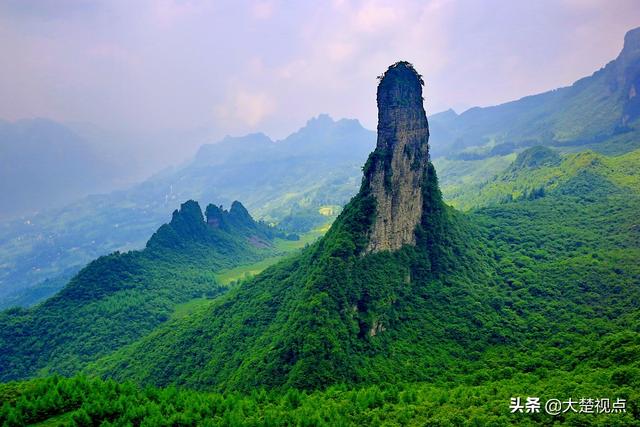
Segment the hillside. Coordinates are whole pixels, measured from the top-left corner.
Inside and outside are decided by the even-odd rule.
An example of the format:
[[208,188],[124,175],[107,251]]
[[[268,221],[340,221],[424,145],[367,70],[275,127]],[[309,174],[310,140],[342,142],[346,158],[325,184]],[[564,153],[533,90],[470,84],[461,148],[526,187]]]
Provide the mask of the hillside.
[[0,379],[5,380],[56,372],[67,374],[76,372],[88,362],[142,337],[172,317],[181,304],[200,298],[212,298],[227,288],[216,280],[215,274],[224,269],[259,260],[278,254],[281,250],[274,245],[276,238],[289,237],[274,229],[254,221],[240,202],[234,202],[229,212],[211,204],[206,209],[206,221],[197,202],[189,201],[174,212],[171,222],[160,227],[149,240],[144,250],[121,253],[117,252],[98,258],[83,269],[55,296],[30,309],[13,309],[0,313]]
[[[70,424],[84,419],[137,422],[141,420],[178,423],[207,422],[213,425],[286,425],[310,423],[316,425],[374,425],[378,424],[421,425],[558,425],[631,426],[639,424],[640,375],[640,318],[638,314],[640,237],[636,213],[640,206],[638,194],[599,186],[599,181],[586,188],[578,177],[567,184],[567,191],[532,200],[521,200],[473,212],[470,219],[494,245],[499,285],[487,295],[487,289],[479,285],[475,294],[469,294],[472,286],[427,287],[411,297],[422,300],[441,323],[417,329],[406,351],[414,350],[416,359],[429,359],[422,365],[408,364],[415,376],[427,376],[427,381],[382,383],[373,375],[370,385],[336,385],[323,390],[305,391],[294,389],[221,394],[182,388],[155,388],[85,378],[40,380],[0,385],[0,397],[11,403],[0,410],[0,420],[50,420]],[[542,402],[551,398],[580,400],[583,396],[627,400],[626,413],[582,414],[571,411],[554,417],[544,414],[510,414],[507,406],[513,396],[540,396]],[[213,300],[190,315],[192,320],[168,323],[164,332],[173,344],[172,329],[181,326],[183,332],[216,320],[208,316],[220,302]],[[442,352],[441,357],[433,357],[449,338],[459,346],[474,344],[481,333],[490,334],[489,346],[472,345],[469,351]],[[133,346],[135,356],[147,361],[173,348]],[[500,312],[501,322],[492,326],[490,317],[474,315],[485,305]],[[159,382],[158,372],[148,371],[133,378]],[[422,350],[413,343],[432,337],[434,344]],[[389,368],[391,377],[402,364],[394,361]],[[142,351],[157,349],[158,353],[146,356]],[[468,316],[474,320],[468,326],[462,319]],[[415,320],[416,311],[402,320]],[[131,356],[128,350],[115,356]]]
[[[378,89],[379,121],[378,144],[365,166],[361,190],[343,211],[324,238],[298,256],[266,270],[261,275],[193,312],[189,317],[169,322],[139,341],[97,361],[84,372],[161,387],[171,384],[207,390],[249,390],[261,386],[283,391],[293,388],[314,390],[345,383],[351,385],[407,382],[470,383],[490,388],[493,382],[508,382],[533,371],[539,379],[535,386],[560,390],[548,381],[557,376],[577,381],[576,376],[585,374],[585,384],[614,373],[603,368],[610,355],[602,351],[613,342],[637,342],[638,332],[633,308],[640,295],[637,264],[640,244],[634,212],[640,207],[640,196],[635,182],[596,180],[582,172],[567,176],[548,197],[532,198],[478,210],[465,217],[446,207],[440,198],[435,172],[428,159],[428,127],[421,105],[420,84],[411,68],[400,62],[385,74]],[[562,165],[561,157],[545,148],[528,150],[515,161],[510,172]],[[637,349],[631,344],[621,346],[617,368],[631,369],[629,377],[612,389],[619,395],[628,395],[623,386],[639,379],[632,367]]]
[[603,187],[609,186],[637,193],[640,187],[640,149],[618,156],[606,156],[589,150],[573,154],[560,155],[552,149],[540,146],[536,146],[521,152],[505,170],[482,182],[468,185],[451,193],[449,201],[454,207],[465,210],[523,199],[534,199],[566,190],[566,184],[579,177],[587,177],[591,183],[601,182]]

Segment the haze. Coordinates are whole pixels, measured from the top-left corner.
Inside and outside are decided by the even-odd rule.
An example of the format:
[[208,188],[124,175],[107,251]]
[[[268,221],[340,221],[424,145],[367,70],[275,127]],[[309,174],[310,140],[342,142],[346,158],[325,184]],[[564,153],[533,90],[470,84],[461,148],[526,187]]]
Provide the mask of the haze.
[[458,111],[477,105],[492,105],[564,85],[593,72],[619,53],[625,31],[640,23],[640,9],[636,1],[571,0],[526,2],[492,1],[295,2],[275,1],[151,1],[11,0],[0,4],[0,48],[4,54],[0,83],[0,118],[12,120],[28,117],[44,117],[62,122],[89,123],[124,137],[120,140],[137,141],[136,150],[159,153],[167,163],[188,157],[202,142],[210,142],[225,135],[262,131],[274,138],[282,138],[304,124],[309,118],[325,111],[334,117],[358,118],[367,128],[376,128],[375,77],[398,59],[410,60],[425,76],[428,114],[452,107]]

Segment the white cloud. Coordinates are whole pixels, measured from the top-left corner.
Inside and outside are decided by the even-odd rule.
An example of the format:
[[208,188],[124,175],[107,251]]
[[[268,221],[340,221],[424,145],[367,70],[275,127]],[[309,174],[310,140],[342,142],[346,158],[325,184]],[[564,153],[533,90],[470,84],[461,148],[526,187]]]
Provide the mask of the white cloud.
[[236,92],[225,102],[217,106],[215,110],[216,121],[222,125],[235,127],[242,126],[254,129],[257,125],[261,124],[263,120],[275,111],[275,104],[272,98],[266,92],[252,91],[243,89]]
[[87,52],[90,57],[95,59],[108,61],[122,64],[133,67],[138,67],[141,65],[139,56],[138,57],[128,49],[114,43],[100,43],[94,46],[90,46]]
[[377,4],[368,2],[356,12],[355,19],[355,28],[360,31],[371,32],[383,31],[388,29],[394,25],[398,24],[399,16],[399,12],[402,8],[396,3],[396,8],[391,5],[387,5]]
[[309,65],[307,61],[303,59],[296,59],[284,64],[284,65],[277,67],[274,71],[275,76],[281,79],[291,79],[296,77],[302,74],[308,69]]

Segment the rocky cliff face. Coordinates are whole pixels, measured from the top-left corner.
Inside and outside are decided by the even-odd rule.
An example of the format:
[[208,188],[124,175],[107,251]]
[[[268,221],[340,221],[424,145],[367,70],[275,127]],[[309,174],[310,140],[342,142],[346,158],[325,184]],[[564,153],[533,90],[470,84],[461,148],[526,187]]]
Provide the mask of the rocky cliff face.
[[406,62],[398,62],[390,67],[380,79],[377,94],[378,116],[378,136],[376,148],[365,167],[365,185],[376,200],[376,211],[375,220],[370,233],[367,253],[389,250],[395,250],[406,244],[416,244],[415,230],[421,220],[423,212],[423,195],[422,186],[430,170],[428,149],[429,129],[423,104],[422,89],[423,81],[412,65]]

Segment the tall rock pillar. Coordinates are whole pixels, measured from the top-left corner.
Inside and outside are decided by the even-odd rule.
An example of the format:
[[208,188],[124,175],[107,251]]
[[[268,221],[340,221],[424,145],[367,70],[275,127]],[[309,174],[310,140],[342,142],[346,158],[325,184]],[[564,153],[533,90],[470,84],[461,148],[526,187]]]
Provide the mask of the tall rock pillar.
[[390,67],[381,78],[377,91],[378,121],[378,130],[377,145],[365,170],[365,181],[369,186],[369,192],[376,198],[376,214],[374,223],[370,233],[367,253],[389,250],[396,250],[406,244],[416,245],[415,229],[422,219],[423,205],[422,185],[428,172],[429,155],[428,150],[429,128],[423,104],[422,89],[423,81],[412,65],[406,62],[398,62]]

